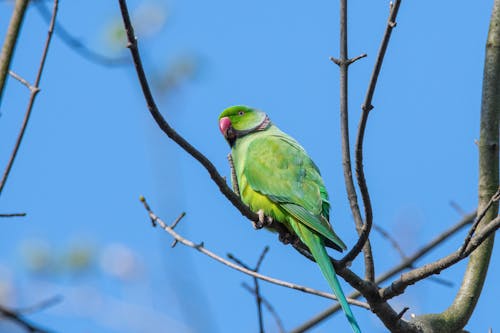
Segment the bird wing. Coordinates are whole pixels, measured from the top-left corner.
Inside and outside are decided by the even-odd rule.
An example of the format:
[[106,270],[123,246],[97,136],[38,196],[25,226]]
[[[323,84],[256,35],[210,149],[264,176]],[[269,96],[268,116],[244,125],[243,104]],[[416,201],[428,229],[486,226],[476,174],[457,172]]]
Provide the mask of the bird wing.
[[249,186],[255,191],[267,196],[270,200],[278,205],[297,220],[335,244],[341,249],[346,249],[345,245],[332,229],[328,221],[328,214],[329,204],[326,190],[318,169],[301,146],[293,139],[285,134],[270,134],[257,137],[248,145],[247,156],[243,170]]

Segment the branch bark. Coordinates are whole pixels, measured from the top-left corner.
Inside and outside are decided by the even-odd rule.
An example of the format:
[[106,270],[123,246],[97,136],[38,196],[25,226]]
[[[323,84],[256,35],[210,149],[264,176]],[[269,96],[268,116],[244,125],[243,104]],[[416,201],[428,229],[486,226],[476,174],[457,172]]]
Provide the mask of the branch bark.
[[[365,222],[360,232],[358,231],[360,236],[357,242],[349,252],[342,260],[343,263],[352,261],[364,247],[365,255],[365,266],[369,265],[373,266],[373,260],[367,254],[371,254],[371,246],[367,242],[371,229],[373,221],[373,214],[370,197],[364,172],[363,161],[363,146],[365,130],[369,113],[373,108],[372,101],[378,78],[393,29],[396,25],[396,20],[401,2],[401,0],[396,0],[395,4],[391,4],[389,16],[386,27],[377,56],[367,90],[365,99],[362,108],[362,112],[359,124],[355,147],[355,170],[357,180],[364,206],[365,218]],[[369,267],[369,273],[366,277],[373,282],[374,274],[374,267]]]
[[[495,0],[492,12],[486,46],[480,127],[479,154],[479,199],[478,212],[486,206],[498,187],[499,175],[499,129],[500,107],[500,0]],[[453,332],[459,331],[466,325],[472,314],[479,299],[486,276],[492,251],[494,239],[493,232],[471,256],[463,278],[462,284],[453,302],[448,309],[441,313],[422,316],[416,318],[415,322],[422,326],[426,331]],[[498,213],[498,203],[494,203],[478,227],[479,232],[489,228],[488,222],[494,220]]]
[[[240,265],[235,264],[228,260],[227,260],[205,248],[203,243],[197,244],[183,237],[174,230],[174,227],[185,213],[182,214],[172,226],[168,225],[153,212],[147,203],[144,197],[139,198],[144,205],[154,226],[158,225],[175,239],[176,243],[180,243],[188,247],[192,248],[221,263],[231,268],[258,279],[278,285],[296,290],[330,299],[337,300],[337,298],[332,294],[320,291],[307,287],[284,281],[267,276],[264,275]],[[357,300],[346,299],[351,304],[367,309],[371,308],[365,303]]]
[[[58,0],[54,0],[52,16],[49,26],[45,43],[38,69],[34,85],[29,87],[30,92],[30,96],[23,121],[22,125],[20,130],[14,147],[0,182],[0,196],[5,185],[22,141],[32,112],[34,103],[37,95],[40,90],[39,87],[44,67],[52,37],[58,9]],[[1,101],[1,94],[0,99]]]
[[[331,60],[339,66],[340,80],[340,115],[342,151],[342,162],[344,174],[344,178],[347,194],[358,235],[362,236],[363,232],[363,221],[358,203],[358,200],[353,180],[350,147],[348,113],[348,68],[354,61],[363,57],[363,55],[352,59],[348,58],[347,20],[347,0],[340,0],[340,55],[338,59],[332,57]],[[365,278],[369,281],[373,281],[374,277],[374,268],[373,257],[370,243],[368,239],[368,233],[362,239],[358,240],[358,244],[362,242],[361,246],[357,246],[355,251],[350,251],[346,257],[342,260],[342,264],[344,265],[353,260],[358,253],[363,249],[365,265]]]
[[9,25],[0,56],[0,103],[1,103],[3,92],[9,69],[12,57],[18,38],[19,33],[24,17],[29,0],[16,0],[12,16]]

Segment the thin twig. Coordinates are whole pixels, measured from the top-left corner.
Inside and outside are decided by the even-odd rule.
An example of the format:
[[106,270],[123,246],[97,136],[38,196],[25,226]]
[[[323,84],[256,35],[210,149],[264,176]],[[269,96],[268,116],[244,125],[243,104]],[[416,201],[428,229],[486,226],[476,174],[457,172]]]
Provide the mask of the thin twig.
[[1,305],[0,306],[0,317],[3,317],[8,319],[14,322],[25,329],[27,331],[33,333],[49,333],[49,331],[40,327],[37,326],[26,319],[25,319],[23,315],[17,311],[14,311],[5,307]]
[[470,229],[461,247],[460,254],[463,255],[469,243],[479,224],[486,214],[492,205],[500,200],[500,187],[497,191],[491,198],[487,204],[481,211],[482,212],[478,213],[477,217]]
[[54,296],[49,298],[31,306],[22,308],[17,308],[14,312],[25,314],[33,313],[41,311],[54,306],[62,302],[63,298],[61,295],[56,295]]
[[464,252],[460,249],[443,258],[423,266],[410,271],[401,275],[399,279],[391,283],[390,287],[382,288],[379,292],[382,298],[387,300],[401,294],[408,286],[413,284],[432,275],[436,274],[462,260],[468,256],[492,234],[500,227],[500,217],[498,214],[496,218],[488,222],[488,224],[473,236]]
[[31,115],[35,99],[39,91],[39,86],[42,75],[50,44],[56,19],[58,7],[58,0],[54,0],[52,15],[47,34],[47,36],[42,54],[40,61],[38,70],[36,78],[32,90],[30,87],[30,96],[25,115],[24,119],[13,150],[10,157],[2,178],[0,182],[0,196],[5,185],[7,180],[13,164],[18,152],[20,146]]
[[[412,268],[415,262],[448,239],[466,226],[472,223],[477,213],[474,212],[463,217],[460,221],[450,228],[439,235],[427,244],[408,257],[400,263],[379,276],[374,280],[377,285],[382,283],[393,277],[397,274],[406,269]],[[315,326],[341,309],[340,305],[336,304],[331,306],[291,331],[289,333],[302,333]],[[347,296],[351,298],[357,298],[361,296],[360,291],[356,291]]]
[[11,70],[9,70],[9,75],[11,76],[25,86],[31,91],[33,91],[34,87],[26,80],[22,77]]
[[1,102],[7,76],[10,65],[14,51],[18,38],[19,33],[24,17],[29,0],[16,0],[11,18],[4,42],[1,52],[0,57],[0,102]]
[[390,242],[393,247],[398,253],[400,257],[404,260],[407,258],[404,252],[398,242],[384,229],[378,225],[377,224],[373,224],[372,228],[376,231]]
[[[264,333],[264,328],[262,308],[262,298],[260,292],[260,287],[257,278],[253,277],[254,285],[254,293],[256,300],[257,309],[259,326],[259,332]],[[235,262],[240,265],[257,273],[265,256],[270,247],[266,246],[259,257],[256,266],[252,269],[247,265],[233,255],[228,253],[228,257]]]
[[[154,222],[167,232],[180,243],[188,247],[192,248],[221,263],[231,268],[253,277],[278,285],[303,292],[323,297],[325,298],[337,300],[335,296],[332,294],[320,291],[314,289],[289,282],[277,279],[257,273],[240,265],[237,265],[219,256],[205,248],[203,244],[197,244],[183,237],[176,232],[157,216],[154,213],[147,204],[146,200],[143,198],[141,199],[149,215],[150,219],[156,221]],[[369,308],[368,304],[355,300],[348,299],[346,300],[351,304],[367,309]]]
[[[91,49],[87,46],[78,38],[74,36],[59,22],[55,26],[54,34],[58,37],[71,49],[85,59],[96,64],[107,67],[121,67],[131,65],[130,59],[124,56],[118,57],[112,57],[101,54]],[[50,13],[43,0],[35,0],[35,7],[43,18],[48,22],[50,21]]]
[[[382,235],[382,237],[386,238],[396,250],[398,253],[402,261],[404,261],[408,258],[404,252],[399,244],[394,237],[391,236],[386,230],[379,226],[375,224],[373,224],[373,229],[378,232]],[[450,287],[453,286],[453,282],[438,277],[432,276],[428,279],[444,286]],[[411,268],[409,269],[417,268],[413,264],[412,265],[407,268]]]
[[0,214],[0,217],[10,218],[11,217],[22,217],[26,216],[26,213],[9,213],[5,214]]
[[[261,296],[260,297],[262,303],[273,317],[274,318],[277,325],[280,333],[285,333],[286,331],[283,325],[282,321],[277,313],[271,303]],[[256,291],[249,286],[248,284],[242,282],[242,286],[248,291],[254,295],[257,295]]]
[[462,216],[464,216],[466,214],[465,212],[459,204],[454,201],[450,201],[450,205],[456,212]]

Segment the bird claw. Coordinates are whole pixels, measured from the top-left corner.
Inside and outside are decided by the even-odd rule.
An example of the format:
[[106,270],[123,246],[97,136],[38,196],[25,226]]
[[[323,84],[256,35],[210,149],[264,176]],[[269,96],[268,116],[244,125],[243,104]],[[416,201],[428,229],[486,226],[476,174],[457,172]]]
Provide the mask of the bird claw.
[[261,208],[257,213],[259,218],[258,221],[252,221],[252,222],[254,229],[258,230],[269,226],[273,223],[273,221],[272,217],[266,216],[265,217],[264,212]]

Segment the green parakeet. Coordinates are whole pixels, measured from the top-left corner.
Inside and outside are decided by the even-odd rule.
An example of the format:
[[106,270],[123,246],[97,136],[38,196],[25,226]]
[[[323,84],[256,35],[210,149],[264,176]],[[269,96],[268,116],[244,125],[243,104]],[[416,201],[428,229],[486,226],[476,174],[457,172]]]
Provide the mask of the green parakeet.
[[354,332],[360,333],[361,331],[341,288],[333,266],[325,249],[325,245],[341,251],[346,249],[346,246],[333,230],[329,222],[329,214],[330,204],[328,200],[328,194],[318,168],[298,142],[277,128],[265,113],[249,107],[240,105],[230,107],[223,111],[219,117],[219,128],[230,146],[237,180],[242,201],[249,206],[252,211],[262,213],[285,225],[291,234],[296,235],[309,249],[327,281],[340,303]]

